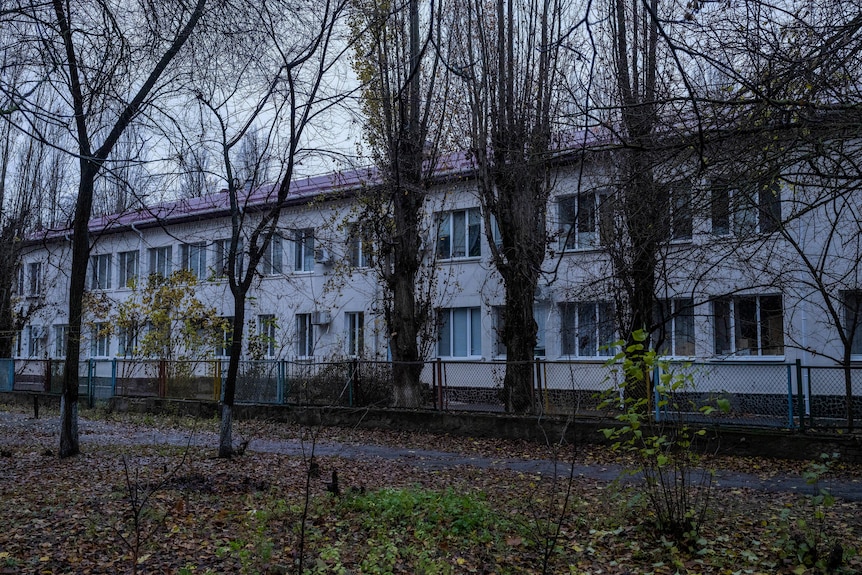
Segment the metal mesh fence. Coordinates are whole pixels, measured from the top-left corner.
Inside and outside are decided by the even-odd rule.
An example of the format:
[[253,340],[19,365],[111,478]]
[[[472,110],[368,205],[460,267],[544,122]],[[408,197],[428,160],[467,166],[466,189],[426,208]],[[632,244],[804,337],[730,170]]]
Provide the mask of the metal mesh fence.
[[862,419],[862,368],[852,366],[847,368],[839,367],[801,367],[801,392],[802,410],[807,425],[821,427],[843,427],[848,425],[848,415],[852,415],[853,421],[858,424]]
[[[792,380],[793,376],[792,365],[781,363],[721,362],[671,363],[668,372],[681,379],[681,385],[674,393],[662,395],[657,391],[655,404],[662,400],[666,403],[657,410],[657,416],[689,422],[731,423],[750,426],[784,427],[794,425],[792,410],[793,404]],[[704,407],[716,408],[707,414],[703,411]],[[718,409],[720,401],[728,410]]]
[[[322,361],[306,358],[240,362],[235,399],[238,403],[384,407],[394,405],[395,391],[405,377],[418,378],[421,394],[421,406],[425,409],[505,412],[504,384],[507,366],[505,361],[478,362],[436,360],[413,365],[353,359]],[[656,410],[656,417],[701,422],[731,423],[752,426],[846,426],[848,402],[855,422],[862,421],[862,367],[817,367],[762,361],[671,363],[669,370],[683,377],[685,384],[671,395],[663,396],[657,392],[652,405],[667,404]],[[94,402],[117,396],[220,400],[228,365],[226,360],[184,361],[93,359],[79,363],[80,395]],[[602,394],[621,394],[622,375],[602,361],[537,361],[530,363],[530,405],[532,413],[598,415]],[[0,360],[0,391],[61,392],[65,364],[61,359]],[[730,409],[702,413],[701,407],[718,405],[719,401]]]

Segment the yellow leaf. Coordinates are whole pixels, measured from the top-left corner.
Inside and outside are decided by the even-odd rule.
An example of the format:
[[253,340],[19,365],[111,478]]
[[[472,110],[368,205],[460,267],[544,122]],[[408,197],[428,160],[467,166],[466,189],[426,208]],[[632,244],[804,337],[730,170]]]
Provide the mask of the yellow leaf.
[[41,562],[48,562],[50,561],[50,557],[46,556],[43,556],[39,558],[40,563]]

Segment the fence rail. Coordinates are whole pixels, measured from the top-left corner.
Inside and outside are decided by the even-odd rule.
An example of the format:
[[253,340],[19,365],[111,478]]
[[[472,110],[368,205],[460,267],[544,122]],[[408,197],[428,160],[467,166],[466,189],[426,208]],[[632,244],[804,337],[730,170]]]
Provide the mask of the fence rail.
[[[827,367],[760,361],[671,363],[669,369],[686,375],[687,386],[676,394],[675,404],[688,406],[675,416],[702,421],[706,418],[697,408],[722,401],[729,411],[714,410],[706,419],[720,423],[788,428],[807,427],[847,427],[850,419],[862,423],[862,366]],[[235,398],[237,403],[336,406],[392,406],[394,377],[406,370],[393,370],[393,363],[351,359],[332,361],[305,358],[240,362]],[[78,368],[80,395],[92,403],[118,396],[213,400],[222,399],[228,360],[175,361],[155,360],[131,360],[119,359],[80,361]],[[505,411],[502,389],[507,366],[505,362],[448,361],[434,360],[415,365],[423,393],[422,404],[427,409],[497,412]],[[600,414],[601,393],[622,393],[620,375],[602,362],[535,360],[532,370],[533,412],[551,414]],[[58,394],[62,388],[64,362],[60,360],[0,359],[0,391],[30,391]],[[669,417],[668,413],[656,408],[656,418]]]

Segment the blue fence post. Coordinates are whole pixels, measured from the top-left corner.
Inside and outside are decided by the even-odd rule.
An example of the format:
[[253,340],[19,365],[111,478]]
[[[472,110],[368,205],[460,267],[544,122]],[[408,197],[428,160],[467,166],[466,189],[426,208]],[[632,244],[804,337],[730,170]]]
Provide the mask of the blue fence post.
[[799,422],[799,427],[800,431],[804,431],[805,429],[804,419],[805,415],[802,370],[801,359],[796,360],[797,383]]
[[655,417],[656,422],[661,422],[660,401],[659,385],[660,379],[659,366],[655,366],[652,373],[654,395]]
[[111,388],[111,397],[116,396],[117,380],[117,359],[115,356],[112,360]]

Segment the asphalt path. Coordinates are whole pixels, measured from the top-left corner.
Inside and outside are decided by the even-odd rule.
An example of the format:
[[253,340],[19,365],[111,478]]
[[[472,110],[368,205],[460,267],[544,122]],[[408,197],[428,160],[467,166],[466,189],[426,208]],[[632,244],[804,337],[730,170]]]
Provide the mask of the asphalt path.
[[[627,481],[637,481],[638,477],[619,465],[598,465],[568,464],[544,459],[498,458],[427,449],[414,449],[358,443],[317,442],[314,447],[314,455],[366,461],[372,458],[397,461],[403,464],[429,470],[447,469],[461,466],[512,471],[549,476],[555,474],[608,482],[623,478]],[[159,445],[212,447],[217,444],[217,434],[210,432],[130,428],[119,422],[95,421],[80,419],[79,426],[81,444],[116,445]],[[747,489],[765,492],[815,494],[815,488],[798,475],[784,474],[759,475],[716,469],[713,479],[713,486],[719,489]],[[59,417],[47,417],[35,420],[22,414],[0,411],[0,445],[11,445],[34,441],[49,448],[58,445]],[[255,452],[301,456],[309,454],[310,443],[292,439],[251,439],[246,449]],[[819,486],[827,489],[836,497],[852,501],[862,501],[862,478],[830,478],[822,481]],[[695,479],[703,472],[694,469]]]

